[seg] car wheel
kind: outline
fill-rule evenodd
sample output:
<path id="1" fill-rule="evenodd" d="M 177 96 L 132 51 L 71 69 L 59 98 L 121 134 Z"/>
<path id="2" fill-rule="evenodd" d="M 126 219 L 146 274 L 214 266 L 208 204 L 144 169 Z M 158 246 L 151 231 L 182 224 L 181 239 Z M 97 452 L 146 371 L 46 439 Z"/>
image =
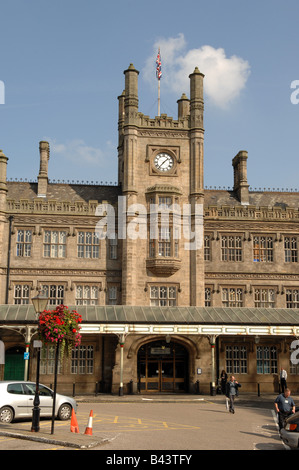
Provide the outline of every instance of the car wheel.
<path id="1" fill-rule="evenodd" d="M 72 411 L 72 407 L 70 404 L 64 403 L 65 404 L 61 405 L 58 411 L 58 418 L 61 420 L 66 420 L 70 419 Z"/>
<path id="2" fill-rule="evenodd" d="M 11 423 L 14 417 L 14 413 L 12 409 L 8 406 L 5 406 L 0 409 L 0 422 L 3 423 Z"/>

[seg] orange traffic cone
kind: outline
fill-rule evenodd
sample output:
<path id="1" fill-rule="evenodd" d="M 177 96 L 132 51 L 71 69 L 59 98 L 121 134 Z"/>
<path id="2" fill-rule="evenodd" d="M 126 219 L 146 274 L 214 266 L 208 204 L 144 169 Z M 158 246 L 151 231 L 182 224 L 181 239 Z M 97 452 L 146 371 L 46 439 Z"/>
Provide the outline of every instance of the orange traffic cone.
<path id="1" fill-rule="evenodd" d="M 85 430 L 85 433 L 84 434 L 88 435 L 92 435 L 92 424 L 93 416 L 93 412 L 91 409 L 90 413 L 87 426 Z"/>
<path id="2" fill-rule="evenodd" d="M 78 433 L 79 433 L 79 429 L 77 419 L 75 414 L 74 409 L 72 409 L 71 422 L 70 428 L 71 432 Z"/>

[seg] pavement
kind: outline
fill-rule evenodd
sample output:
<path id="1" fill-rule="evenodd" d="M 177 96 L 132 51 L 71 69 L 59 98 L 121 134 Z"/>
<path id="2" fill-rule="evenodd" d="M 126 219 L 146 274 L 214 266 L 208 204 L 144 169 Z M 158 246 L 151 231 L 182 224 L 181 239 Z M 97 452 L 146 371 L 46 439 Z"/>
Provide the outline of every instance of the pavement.
<path id="1" fill-rule="evenodd" d="M 90 449 L 99 446 L 104 445 L 108 440 L 104 438 L 94 437 L 92 435 L 75 433 L 70 431 L 66 433 L 64 428 L 54 425 L 54 431 L 52 435 L 50 429 L 49 432 L 42 431 L 36 432 L 31 432 L 31 422 L 28 421 L 28 428 L 20 425 L 20 421 L 7 424 L 0 423 L 0 436 L 4 436 L 9 437 L 56 445 L 78 449 Z M 195 403 L 199 401 L 203 401 L 216 403 L 217 402 L 224 403 L 226 398 L 222 395 L 217 395 L 213 396 L 207 395 L 195 395 L 191 394 L 181 395 L 139 395 L 126 395 L 122 396 L 105 394 L 98 394 L 100 395 L 76 396 L 75 398 L 78 404 L 83 403 L 185 403 Z M 256 394 L 244 393 L 238 397 L 238 405 L 262 408 L 275 409 L 273 404 L 277 394 L 267 394 L 260 396 Z M 299 404 L 299 396 L 292 395 L 295 403 Z"/>

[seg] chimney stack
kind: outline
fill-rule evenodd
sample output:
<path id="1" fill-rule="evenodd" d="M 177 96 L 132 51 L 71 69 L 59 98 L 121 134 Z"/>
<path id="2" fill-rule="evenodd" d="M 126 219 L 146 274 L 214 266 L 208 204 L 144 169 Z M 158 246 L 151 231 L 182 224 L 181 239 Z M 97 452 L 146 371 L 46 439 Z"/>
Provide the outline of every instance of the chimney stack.
<path id="1" fill-rule="evenodd" d="M 5 212 L 6 210 L 6 198 L 8 189 L 7 188 L 7 165 L 8 157 L 5 156 L 2 150 L 0 150 L 0 212 Z"/>
<path id="2" fill-rule="evenodd" d="M 125 124 L 132 125 L 136 123 L 138 112 L 138 79 L 139 71 L 137 71 L 132 63 L 131 63 L 127 70 L 124 71 L 125 77 L 125 91 L 124 106 L 125 120 Z"/>
<path id="3" fill-rule="evenodd" d="M 182 119 L 190 115 L 190 102 L 185 93 L 183 93 L 180 99 L 180 100 L 177 101 L 178 105 L 178 119 Z"/>
<path id="4" fill-rule="evenodd" d="M 199 71 L 198 67 L 195 67 L 193 74 L 189 75 L 190 81 L 190 114 L 191 120 L 190 125 L 191 129 L 203 129 L 203 114 L 204 106 L 203 87 L 203 83 L 204 75 Z"/>
<path id="5" fill-rule="evenodd" d="M 7 171 L 7 165 L 8 157 L 5 156 L 2 150 L 0 150 L 0 190 L 6 192 L 7 192 L 7 183 L 6 185 L 7 179 L 6 180 Z"/>
<path id="6" fill-rule="evenodd" d="M 249 185 L 247 181 L 247 167 L 248 151 L 239 151 L 232 161 L 232 163 L 234 170 L 234 188 L 233 188 L 237 195 L 242 205 L 249 205 Z"/>
<path id="7" fill-rule="evenodd" d="M 40 168 L 38 178 L 38 192 L 37 196 L 40 197 L 46 197 L 47 193 L 48 177 L 48 164 L 50 153 L 49 143 L 45 141 L 41 141 L 39 144 L 40 156 Z"/>

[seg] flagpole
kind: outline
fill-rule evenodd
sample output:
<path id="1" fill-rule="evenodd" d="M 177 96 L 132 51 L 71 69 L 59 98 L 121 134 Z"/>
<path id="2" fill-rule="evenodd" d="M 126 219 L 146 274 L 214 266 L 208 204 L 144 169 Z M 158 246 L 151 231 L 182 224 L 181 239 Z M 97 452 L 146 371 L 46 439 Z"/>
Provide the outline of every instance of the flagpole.
<path id="1" fill-rule="evenodd" d="M 160 118 L 160 80 L 158 80 L 158 115 Z"/>
<path id="2" fill-rule="evenodd" d="M 158 80 L 158 116 L 160 116 L 160 80 L 162 75 L 161 66 L 161 61 L 160 48 L 159 48 L 157 57 L 156 62 L 156 76 Z"/>

